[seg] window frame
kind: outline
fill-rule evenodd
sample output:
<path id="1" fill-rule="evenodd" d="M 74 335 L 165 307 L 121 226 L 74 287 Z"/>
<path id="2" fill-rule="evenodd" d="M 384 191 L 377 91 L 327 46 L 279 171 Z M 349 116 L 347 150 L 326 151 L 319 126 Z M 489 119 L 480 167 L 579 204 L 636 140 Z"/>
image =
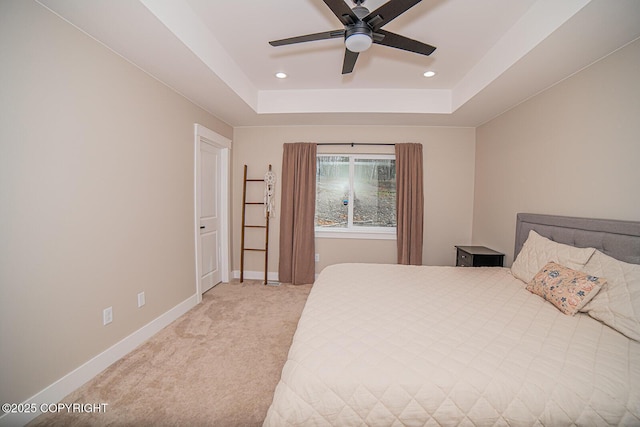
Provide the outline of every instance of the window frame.
<path id="1" fill-rule="evenodd" d="M 326 228 L 314 225 L 315 233 L 316 238 L 364 239 L 393 240 L 397 240 L 397 226 L 393 227 L 377 227 L 353 226 L 353 211 L 355 203 L 348 203 L 348 220 L 346 228 Z M 359 153 L 355 154 L 341 153 L 323 153 L 316 156 L 319 157 L 347 157 L 349 160 L 349 201 L 354 200 L 353 196 L 355 168 L 355 161 L 358 159 L 371 160 L 381 159 L 386 160 L 396 160 L 395 154 L 367 154 Z M 317 200 L 317 191 L 316 193 L 316 202 Z"/>

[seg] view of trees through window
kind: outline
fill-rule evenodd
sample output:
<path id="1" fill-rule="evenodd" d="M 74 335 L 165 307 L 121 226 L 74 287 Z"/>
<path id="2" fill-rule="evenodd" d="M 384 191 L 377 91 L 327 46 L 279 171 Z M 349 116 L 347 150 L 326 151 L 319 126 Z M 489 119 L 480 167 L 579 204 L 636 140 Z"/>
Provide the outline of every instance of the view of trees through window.
<path id="1" fill-rule="evenodd" d="M 396 176 L 394 155 L 317 155 L 316 211 L 315 223 L 317 227 L 335 228 L 380 227 L 388 228 L 396 226 Z"/>

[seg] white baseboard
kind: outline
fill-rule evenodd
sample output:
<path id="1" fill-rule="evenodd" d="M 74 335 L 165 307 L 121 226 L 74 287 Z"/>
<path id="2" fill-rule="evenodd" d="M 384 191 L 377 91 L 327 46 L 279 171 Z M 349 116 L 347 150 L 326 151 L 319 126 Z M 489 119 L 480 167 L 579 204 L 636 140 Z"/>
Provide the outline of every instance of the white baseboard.
<path id="1" fill-rule="evenodd" d="M 244 278 L 251 280 L 264 280 L 264 271 L 244 271 Z M 267 272 L 267 281 L 278 281 L 278 272 Z M 232 271 L 233 278 L 238 279 L 240 278 L 240 272 L 241 271 L 237 270 Z"/>
<path id="2" fill-rule="evenodd" d="M 256 271 L 245 271 L 243 276 L 247 279 L 252 280 L 264 280 L 264 272 Z M 278 272 L 267 272 L 267 280 L 276 282 L 279 281 Z M 239 269 L 232 271 L 232 277 L 239 280 L 240 274 Z M 315 279 L 318 279 L 319 273 L 315 273 Z"/>
<path id="3" fill-rule="evenodd" d="M 71 372 L 50 385 L 22 403 L 22 406 L 31 405 L 37 409 L 35 413 L 6 413 L 0 417 L 0 426 L 10 426 L 25 425 L 40 414 L 40 406 L 44 404 L 54 404 L 59 402 L 66 396 L 81 386 L 118 360 L 127 354 L 192 308 L 197 304 L 197 295 L 194 295 L 182 302 L 103 352 L 99 354 Z"/>

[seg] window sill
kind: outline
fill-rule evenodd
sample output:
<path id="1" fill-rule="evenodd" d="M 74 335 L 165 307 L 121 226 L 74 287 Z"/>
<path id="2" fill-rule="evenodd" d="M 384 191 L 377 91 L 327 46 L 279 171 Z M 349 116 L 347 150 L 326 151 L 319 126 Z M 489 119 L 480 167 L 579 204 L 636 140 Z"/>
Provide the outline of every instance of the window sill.
<path id="1" fill-rule="evenodd" d="M 396 240 L 396 229 L 394 228 L 388 231 L 368 230 L 361 230 L 333 229 L 329 230 L 315 228 L 315 237 L 318 238 L 347 239 L 362 239 L 385 240 Z"/>

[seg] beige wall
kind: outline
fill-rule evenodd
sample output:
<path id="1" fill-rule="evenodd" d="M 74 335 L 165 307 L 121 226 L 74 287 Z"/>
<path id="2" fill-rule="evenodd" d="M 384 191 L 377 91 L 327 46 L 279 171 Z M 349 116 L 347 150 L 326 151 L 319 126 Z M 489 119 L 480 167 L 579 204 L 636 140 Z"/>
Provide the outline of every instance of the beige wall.
<path id="1" fill-rule="evenodd" d="M 233 130 L 32 1 L 0 1 L 0 50 L 3 56 L 0 71 L 0 284 L 0 402 L 22 402 L 195 293 L 193 226 L 193 126 L 196 121 L 230 138 Z M 113 306 L 114 323 L 102 326 L 102 309 Z M 138 310 L 135 295 L 144 290 L 147 304 Z"/>
<path id="2" fill-rule="evenodd" d="M 242 183 L 243 165 L 247 164 L 250 178 L 262 177 L 270 162 L 278 178 L 282 176 L 282 145 L 286 142 L 356 142 L 379 143 L 414 142 L 423 143 L 425 187 L 425 235 L 423 255 L 423 263 L 431 265 L 452 265 L 456 262 L 454 244 L 469 244 L 471 239 L 472 208 L 475 146 L 475 130 L 471 128 L 420 127 L 310 126 L 292 126 L 288 127 L 251 127 L 235 129 L 233 155 L 233 269 L 238 271 L 240 262 L 240 224 L 242 200 Z M 317 238 L 316 251 L 321 256 L 315 272 L 320 272 L 325 266 L 342 262 L 396 262 L 396 240 L 366 240 Z M 278 263 L 279 215 L 272 223 L 270 238 L 270 254 L 269 271 L 276 272 Z M 319 152 L 388 152 L 393 153 L 393 147 L 352 147 L 319 147 Z M 261 255 L 248 254 L 244 270 L 263 271 L 264 261 Z M 279 211 L 279 181 L 276 192 L 276 206 Z"/>
<path id="3" fill-rule="evenodd" d="M 516 212 L 527 212 L 631 220 L 640 220 L 640 81 L 640 41 L 636 41 L 599 62 L 478 128 L 477 133 L 473 230 L 473 241 L 507 253 L 507 264 L 513 261 L 514 231 Z"/>

